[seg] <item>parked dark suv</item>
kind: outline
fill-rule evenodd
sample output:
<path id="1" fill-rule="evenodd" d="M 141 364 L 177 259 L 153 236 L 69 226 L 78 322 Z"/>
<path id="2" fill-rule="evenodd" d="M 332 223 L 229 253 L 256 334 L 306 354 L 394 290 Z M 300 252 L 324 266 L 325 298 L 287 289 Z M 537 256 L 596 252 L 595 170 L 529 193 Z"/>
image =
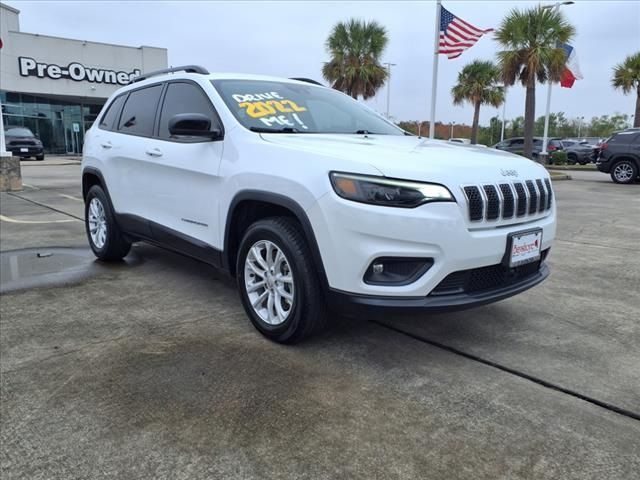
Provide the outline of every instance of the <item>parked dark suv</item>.
<path id="1" fill-rule="evenodd" d="M 640 176 L 640 128 L 632 128 L 621 132 L 615 133 L 603 143 L 600 146 L 600 151 L 596 166 L 601 172 L 610 173 L 612 180 L 617 183 L 628 184 L 634 182 Z"/>
<path id="2" fill-rule="evenodd" d="M 524 137 L 514 137 L 512 138 L 508 138 L 500 142 L 492 147 L 494 148 L 518 154 L 522 154 L 524 147 Z M 547 151 L 550 153 L 554 151 L 563 149 L 562 143 L 559 138 L 550 138 L 548 141 Z M 534 137 L 533 140 L 532 156 L 535 158 L 539 155 L 542 149 L 543 139 L 540 137 Z"/>
<path id="3" fill-rule="evenodd" d="M 38 160 L 44 160 L 44 154 L 43 145 L 40 139 L 35 136 L 30 129 L 23 127 L 8 126 L 5 131 L 6 150 L 11 152 L 13 156 L 17 156 L 24 158 L 34 157 Z"/>

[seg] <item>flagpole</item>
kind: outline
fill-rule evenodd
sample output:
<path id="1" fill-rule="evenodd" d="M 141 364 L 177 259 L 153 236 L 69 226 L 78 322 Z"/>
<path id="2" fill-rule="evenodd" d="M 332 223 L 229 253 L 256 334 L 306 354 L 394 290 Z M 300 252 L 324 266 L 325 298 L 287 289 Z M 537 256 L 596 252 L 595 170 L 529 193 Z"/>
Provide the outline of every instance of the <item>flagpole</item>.
<path id="1" fill-rule="evenodd" d="M 548 154 L 547 150 L 548 144 L 548 136 L 549 122 L 552 86 L 552 82 L 550 78 L 548 78 L 548 85 L 546 105 L 545 119 L 544 126 L 543 143 L 542 148 L 540 155 L 542 158 L 543 163 L 548 163 L 547 158 Z M 555 13 L 559 12 L 560 6 L 563 5 L 570 5 L 574 3 L 573 1 L 559 1 L 552 5 L 543 6 L 542 9 L 552 9 Z"/>
<path id="2" fill-rule="evenodd" d="M 546 109 L 544 126 L 543 141 L 542 149 L 540 155 L 542 155 L 544 160 L 546 161 L 548 141 L 549 119 L 550 111 L 552 84 L 551 79 L 548 79 L 548 86 L 546 104 Z"/>
<path id="3" fill-rule="evenodd" d="M 431 102 L 430 115 L 429 138 L 433 139 L 435 136 L 435 122 L 436 100 L 438 69 L 438 59 L 441 13 L 441 0 L 437 0 L 436 7 L 434 41 L 434 48 L 433 71 L 432 83 Z"/>

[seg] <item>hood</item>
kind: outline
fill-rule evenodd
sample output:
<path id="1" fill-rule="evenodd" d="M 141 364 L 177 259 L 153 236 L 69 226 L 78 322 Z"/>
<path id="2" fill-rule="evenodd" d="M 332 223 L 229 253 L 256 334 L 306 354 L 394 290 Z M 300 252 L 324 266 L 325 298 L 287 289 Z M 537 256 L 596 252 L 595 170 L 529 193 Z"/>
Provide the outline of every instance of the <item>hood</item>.
<path id="1" fill-rule="evenodd" d="M 30 137 L 24 136 L 19 136 L 9 135 L 5 134 L 5 140 L 8 144 L 9 141 L 26 141 L 40 143 L 41 141 L 40 139 L 34 136 Z"/>
<path id="2" fill-rule="evenodd" d="M 458 184 L 471 183 L 493 183 L 505 180 L 540 178 L 547 177 L 546 169 L 540 165 L 521 156 L 490 148 L 426 139 L 414 136 L 385 135 L 315 134 L 262 134 L 263 140 L 279 145 L 350 162 L 366 164 L 376 169 L 384 176 L 409 180 L 427 181 L 448 184 L 453 181 Z M 332 168 L 340 170 L 338 165 Z"/>

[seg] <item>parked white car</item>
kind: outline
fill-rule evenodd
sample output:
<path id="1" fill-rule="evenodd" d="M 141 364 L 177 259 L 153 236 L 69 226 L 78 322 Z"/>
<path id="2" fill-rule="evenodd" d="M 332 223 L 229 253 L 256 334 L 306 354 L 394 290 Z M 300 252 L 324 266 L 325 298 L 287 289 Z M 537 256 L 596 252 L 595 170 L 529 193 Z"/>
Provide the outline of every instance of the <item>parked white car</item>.
<path id="1" fill-rule="evenodd" d="M 237 278 L 242 304 L 255 327 L 268 338 L 281 342 L 296 342 L 324 326 L 328 308 L 352 314 L 383 315 L 391 311 L 437 311 L 466 308 L 504 299 L 536 285 L 549 275 L 545 260 L 556 234 L 556 211 L 549 177 L 544 167 L 514 154 L 410 136 L 371 110 L 342 93 L 309 82 L 253 75 L 213 74 L 192 65 L 144 75 L 114 93 L 85 138 L 82 178 L 88 240 L 97 258 L 114 261 L 126 256 L 133 241 L 148 241 L 212 264 Z"/>

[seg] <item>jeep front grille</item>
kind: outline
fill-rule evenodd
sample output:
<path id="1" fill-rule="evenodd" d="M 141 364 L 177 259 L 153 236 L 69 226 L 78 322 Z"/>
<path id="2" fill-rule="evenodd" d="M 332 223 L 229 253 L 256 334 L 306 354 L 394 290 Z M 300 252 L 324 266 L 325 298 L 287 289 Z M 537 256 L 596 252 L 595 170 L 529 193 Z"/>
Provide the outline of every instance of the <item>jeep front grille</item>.
<path id="1" fill-rule="evenodd" d="M 466 185 L 462 187 L 468 204 L 468 210 L 469 220 L 473 222 L 490 221 L 497 221 L 503 219 L 521 218 L 527 216 L 539 215 L 551 209 L 553 193 L 549 179 L 535 179 L 522 181 L 506 182 L 495 184 Z"/>

